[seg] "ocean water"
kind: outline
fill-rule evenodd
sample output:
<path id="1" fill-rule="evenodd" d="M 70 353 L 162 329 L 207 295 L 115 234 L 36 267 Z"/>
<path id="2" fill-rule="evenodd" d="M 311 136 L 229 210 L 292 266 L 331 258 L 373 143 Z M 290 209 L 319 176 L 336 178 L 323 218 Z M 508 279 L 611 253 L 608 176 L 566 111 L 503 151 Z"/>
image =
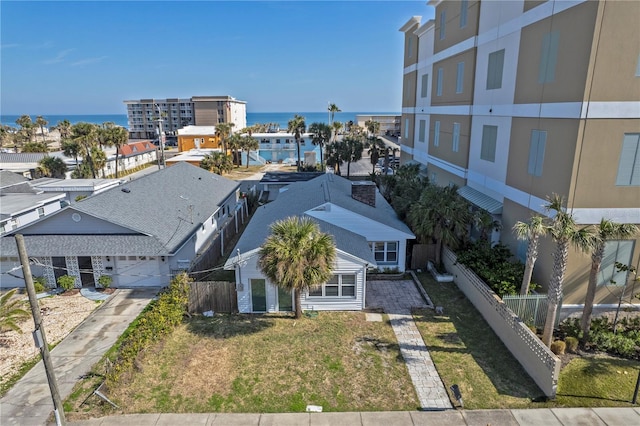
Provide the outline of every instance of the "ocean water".
<path id="1" fill-rule="evenodd" d="M 247 125 L 250 126 L 257 123 L 278 123 L 281 129 L 286 129 L 290 120 L 297 114 L 303 116 L 308 127 L 313 122 L 325 123 L 329 123 L 329 114 L 326 110 L 325 112 L 302 112 L 247 112 Z M 127 114 L 87 115 L 50 115 L 44 114 L 43 116 L 48 122 L 48 126 L 51 127 L 66 119 L 73 125 L 79 122 L 87 122 L 97 124 L 101 124 L 107 122 L 111 122 L 128 129 Z M 387 113 L 347 112 L 339 112 L 334 114 L 334 121 L 346 122 L 351 121 L 356 122 L 356 115 L 369 114 L 375 114 L 379 115 L 390 114 L 400 115 L 400 113 L 394 112 Z M 17 127 L 16 120 L 21 116 L 17 115 L 0 115 L 0 121 L 2 125 Z M 32 120 L 36 120 L 36 115 L 31 115 Z"/>

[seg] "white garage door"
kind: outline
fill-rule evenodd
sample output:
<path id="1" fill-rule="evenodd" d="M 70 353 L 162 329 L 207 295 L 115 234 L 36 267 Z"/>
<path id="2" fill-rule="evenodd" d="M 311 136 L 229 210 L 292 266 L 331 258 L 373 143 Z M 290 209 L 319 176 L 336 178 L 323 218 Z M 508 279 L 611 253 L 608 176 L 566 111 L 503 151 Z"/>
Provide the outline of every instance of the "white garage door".
<path id="1" fill-rule="evenodd" d="M 119 287 L 132 287 L 155 286 L 160 286 L 159 265 L 159 257 L 131 256 L 118 256 L 115 267 L 117 276 L 117 280 L 115 284 Z"/>

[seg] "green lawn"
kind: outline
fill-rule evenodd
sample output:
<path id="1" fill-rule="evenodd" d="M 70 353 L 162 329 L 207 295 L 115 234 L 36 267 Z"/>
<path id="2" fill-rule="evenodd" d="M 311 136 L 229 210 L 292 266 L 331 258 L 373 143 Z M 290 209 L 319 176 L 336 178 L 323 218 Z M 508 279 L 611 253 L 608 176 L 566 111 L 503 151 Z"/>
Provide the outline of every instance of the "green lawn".
<path id="1" fill-rule="evenodd" d="M 147 351 L 137 360 L 135 372 L 106 391 L 109 396 L 122 410 L 108 411 L 92 396 L 84 406 L 78 407 L 99 381 L 94 378 L 76 388 L 74 395 L 65 405 L 68 410 L 95 415 L 155 412 L 303 412 L 308 404 L 321 405 L 324 411 L 416 410 L 419 404 L 389 322 L 366 322 L 364 313 L 320 312 L 317 317 L 296 320 L 288 316 L 219 315 L 212 318 L 195 317 L 181 326 L 159 344 Z"/>
<path id="2" fill-rule="evenodd" d="M 502 408 L 520 408 L 602 406 L 629 406 L 634 389 L 639 363 L 606 356 L 575 358 L 561 371 L 556 400 L 544 402 L 532 402 L 543 394 L 491 329 L 476 309 L 453 283 L 437 283 L 428 274 L 418 274 L 420 280 L 435 305 L 444 307 L 444 315 L 438 315 L 432 310 L 416 311 L 414 315 L 419 329 L 428 347 L 437 369 L 446 387 L 456 384 L 460 387 L 465 406 L 469 409 Z"/>

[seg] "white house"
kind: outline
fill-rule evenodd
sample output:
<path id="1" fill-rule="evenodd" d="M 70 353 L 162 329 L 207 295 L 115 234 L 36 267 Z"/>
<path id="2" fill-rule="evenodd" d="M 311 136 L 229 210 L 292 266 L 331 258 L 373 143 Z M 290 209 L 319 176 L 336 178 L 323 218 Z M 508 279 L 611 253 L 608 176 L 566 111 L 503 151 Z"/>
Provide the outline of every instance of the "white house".
<path id="1" fill-rule="evenodd" d="M 18 230 L 24 236 L 28 257 L 33 260 L 32 274 L 45 276 L 48 286 L 55 287 L 57 278 L 63 274 L 76 276 L 76 287 L 95 286 L 101 275 L 113 276 L 113 287 L 166 286 L 175 270 L 186 270 L 203 252 L 222 226 L 235 211 L 239 198 L 239 184 L 235 182 L 186 163 L 182 163 L 153 173 L 85 199 Z M 19 265 L 14 232 L 0 238 L 2 287 L 18 287 L 25 286 Z"/>
<path id="2" fill-rule="evenodd" d="M 317 289 L 304 291 L 301 300 L 303 310 L 360 310 L 365 308 L 366 275 L 368 268 L 405 270 L 407 240 L 415 238 L 407 226 L 397 218 L 395 212 L 378 191 L 373 182 L 353 182 L 332 174 L 325 174 L 309 181 L 292 183 L 282 189 L 275 201 L 258 208 L 226 263 L 225 269 L 236 270 L 236 283 L 239 311 L 244 313 L 292 311 L 293 295 L 280 289 L 263 276 L 257 265 L 260 248 L 270 233 L 270 225 L 276 221 L 291 216 L 304 216 L 312 218 L 318 223 L 321 231 L 332 235 L 336 244 L 337 256 L 332 278 Z"/>

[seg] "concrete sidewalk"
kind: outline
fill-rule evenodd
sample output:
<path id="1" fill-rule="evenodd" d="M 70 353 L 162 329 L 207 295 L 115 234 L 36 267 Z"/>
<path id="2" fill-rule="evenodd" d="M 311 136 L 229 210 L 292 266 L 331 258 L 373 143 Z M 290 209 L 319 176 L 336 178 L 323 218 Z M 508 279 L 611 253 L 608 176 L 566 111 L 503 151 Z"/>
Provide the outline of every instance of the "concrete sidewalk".
<path id="1" fill-rule="evenodd" d="M 270 426 L 324 426 L 333 425 L 356 426 L 408 426 L 427 425 L 460 426 L 575 426 L 579 425 L 588 426 L 628 426 L 640 424 L 640 408 L 560 408 L 556 409 L 470 410 L 371 412 L 321 413 L 243 414 L 147 414 L 114 416 L 69 423 L 70 425 L 85 426 L 161 425 Z"/>
<path id="2" fill-rule="evenodd" d="M 75 384 L 80 377 L 90 371 L 91 367 L 97 362 L 158 292 L 158 288 L 146 289 L 120 289 L 102 306 L 97 309 L 50 352 L 61 399 L 63 400 L 70 394 Z M 53 410 L 53 404 L 43 364 L 40 360 L 0 401 L 0 425 L 43 425 Z"/>

